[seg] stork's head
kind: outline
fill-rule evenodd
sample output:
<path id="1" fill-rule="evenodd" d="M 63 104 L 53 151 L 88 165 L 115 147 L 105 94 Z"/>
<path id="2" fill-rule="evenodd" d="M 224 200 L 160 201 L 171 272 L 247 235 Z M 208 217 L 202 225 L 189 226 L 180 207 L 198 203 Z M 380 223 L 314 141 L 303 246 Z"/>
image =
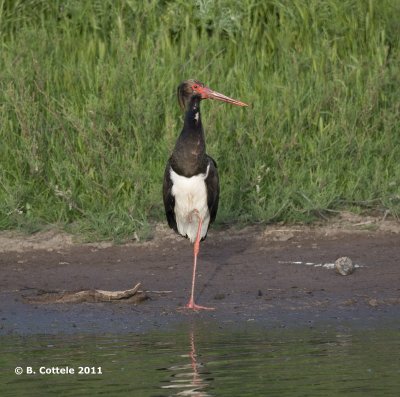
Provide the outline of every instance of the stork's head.
<path id="1" fill-rule="evenodd" d="M 186 110 L 191 98 L 197 96 L 201 99 L 213 99 L 218 100 L 229 103 L 239 106 L 249 106 L 244 103 L 226 96 L 222 94 L 212 90 L 199 81 L 194 79 L 190 79 L 181 83 L 178 87 L 178 98 L 179 104 L 182 110 Z"/>

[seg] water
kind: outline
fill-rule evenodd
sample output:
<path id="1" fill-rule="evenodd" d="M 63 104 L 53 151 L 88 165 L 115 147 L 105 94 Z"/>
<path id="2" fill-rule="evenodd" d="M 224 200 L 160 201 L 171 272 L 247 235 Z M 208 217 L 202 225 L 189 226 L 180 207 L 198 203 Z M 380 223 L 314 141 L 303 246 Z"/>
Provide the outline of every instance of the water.
<path id="1" fill-rule="evenodd" d="M 167 332 L 155 332 L 147 334 L 127 334 L 96 336 L 31 336 L 27 337 L 7 336 L 0 337 L 0 396 L 7 396 L 75 396 L 79 395 L 138 396 L 312 396 L 400 396 L 400 331 L 393 329 L 340 331 L 329 329 L 262 330 L 255 327 L 237 330 L 215 328 L 192 324 Z M 77 370 L 81 367 L 88 367 L 93 374 L 54 375 L 39 375 L 39 368 L 67 367 Z M 17 375 L 13 372 L 18 365 L 25 371 L 29 365 L 37 375 Z"/>

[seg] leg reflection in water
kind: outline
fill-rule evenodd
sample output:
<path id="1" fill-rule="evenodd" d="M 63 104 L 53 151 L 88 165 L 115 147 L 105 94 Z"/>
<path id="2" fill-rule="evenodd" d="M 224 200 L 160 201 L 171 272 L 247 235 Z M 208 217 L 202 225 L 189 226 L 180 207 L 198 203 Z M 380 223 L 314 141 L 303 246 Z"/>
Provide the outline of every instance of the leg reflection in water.
<path id="1" fill-rule="evenodd" d="M 190 340 L 190 347 L 189 354 L 180 355 L 181 358 L 186 358 L 190 359 L 190 363 L 188 362 L 184 364 L 171 366 L 167 369 L 172 372 L 173 372 L 168 383 L 168 384 L 161 386 L 162 389 L 175 389 L 176 393 L 171 395 L 178 396 L 203 397 L 207 397 L 212 396 L 205 391 L 209 386 L 208 382 L 212 380 L 210 373 L 206 371 L 202 363 L 198 362 L 198 357 L 196 353 L 195 336 L 194 331 L 192 329 L 189 334 Z"/>

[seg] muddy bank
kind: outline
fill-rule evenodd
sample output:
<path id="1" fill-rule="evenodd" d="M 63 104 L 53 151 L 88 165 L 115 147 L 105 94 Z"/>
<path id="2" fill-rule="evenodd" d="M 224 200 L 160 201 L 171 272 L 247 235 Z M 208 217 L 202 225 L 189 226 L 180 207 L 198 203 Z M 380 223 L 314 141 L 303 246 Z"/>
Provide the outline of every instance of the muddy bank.
<path id="1" fill-rule="evenodd" d="M 196 293 L 198 303 L 216 308 L 213 312 L 190 313 L 178 309 L 187 302 L 190 290 L 192 257 L 192 248 L 189 242 L 163 230 L 149 242 L 120 245 L 102 244 L 98 245 L 62 244 L 39 246 L 4 246 L 4 234 L 0 260 L 0 334 L 58 333 L 141 332 L 152 329 L 161 329 L 183 321 L 219 322 L 223 326 L 252 322 L 268 327 L 314 326 L 321 323 L 378 326 L 384 322 L 400 326 L 400 236 L 394 227 L 383 229 L 365 221 L 345 226 L 293 227 L 253 227 L 241 230 L 225 230 L 211 231 L 208 238 L 201 246 Z M 44 292 L 75 291 L 92 289 L 111 290 L 122 290 L 130 288 L 139 282 L 150 299 L 135 305 L 130 302 L 75 303 L 59 304 L 29 303 L 28 298 Z M 349 256 L 358 267 L 351 276 L 339 276 L 330 266 L 339 256 Z"/>

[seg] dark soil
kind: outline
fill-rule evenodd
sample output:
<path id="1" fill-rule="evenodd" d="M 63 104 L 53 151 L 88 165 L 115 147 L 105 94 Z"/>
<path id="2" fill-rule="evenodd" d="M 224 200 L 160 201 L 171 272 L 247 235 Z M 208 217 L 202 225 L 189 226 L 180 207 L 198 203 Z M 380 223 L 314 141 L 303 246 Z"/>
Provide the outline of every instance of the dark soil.
<path id="1" fill-rule="evenodd" d="M 63 333 L 142 332 L 188 321 L 216 321 L 222 325 L 256 323 L 266 327 L 312 326 L 318 324 L 356 324 L 376 327 L 385 322 L 400 325 L 400 235 L 386 231 L 335 230 L 332 234 L 317 228 L 252 228 L 240 231 L 227 230 L 211 231 L 206 241 L 202 243 L 199 257 L 196 296 L 198 304 L 215 307 L 214 311 L 193 312 L 180 309 L 189 299 L 192 271 L 192 247 L 188 240 L 179 238 L 167 232 L 149 242 L 101 247 L 90 245 L 71 245 L 58 249 L 26 249 L 15 251 L 10 247 L 0 252 L 0 334 Z M 29 299 L 42 295 L 61 292 L 97 289 L 106 290 L 123 290 L 131 288 L 140 281 L 142 289 L 150 298 L 137 304 L 127 301 L 88 303 L 30 303 Z M 342 256 L 348 256 L 358 266 L 353 274 L 341 277 L 334 269 L 314 265 L 330 264 Z"/>

